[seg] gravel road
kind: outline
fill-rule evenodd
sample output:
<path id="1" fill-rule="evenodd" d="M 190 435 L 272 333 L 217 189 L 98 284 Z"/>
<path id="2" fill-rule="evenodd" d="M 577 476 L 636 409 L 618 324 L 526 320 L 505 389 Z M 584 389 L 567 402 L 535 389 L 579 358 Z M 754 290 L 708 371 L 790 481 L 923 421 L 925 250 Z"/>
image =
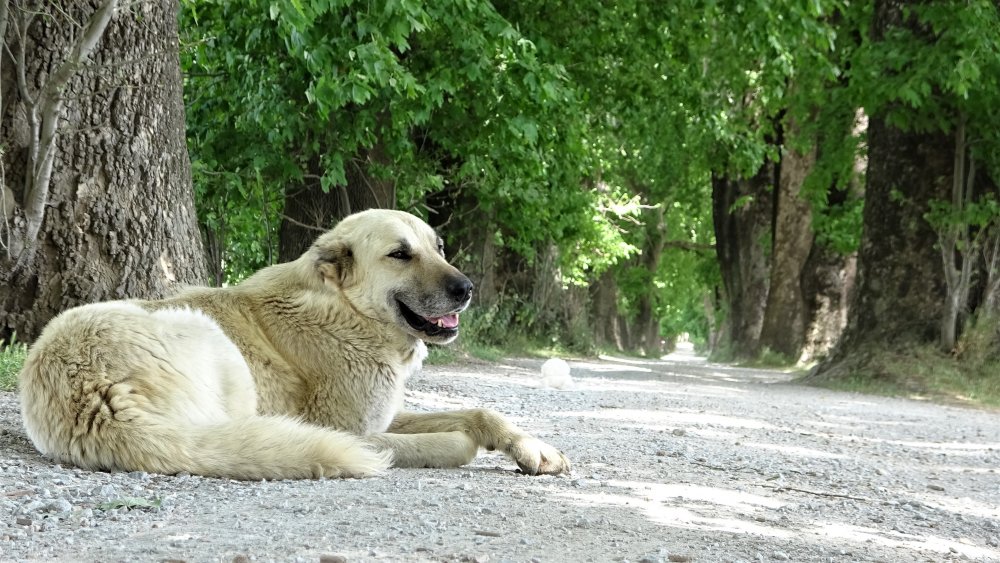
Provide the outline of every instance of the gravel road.
<path id="1" fill-rule="evenodd" d="M 845 393 L 793 385 L 780 373 L 707 364 L 689 355 L 673 355 L 658 361 L 610 358 L 571 362 L 574 387 L 560 390 L 540 387 L 538 360 L 522 360 L 429 367 L 412 381 L 407 403 L 416 411 L 486 406 L 505 413 L 524 428 L 564 450 L 575 465 L 572 476 L 532 477 L 517 474 L 513 463 L 496 454 L 482 454 L 473 465 L 454 470 L 394 470 L 366 480 L 248 482 L 140 473 L 94 473 L 52 465 L 34 451 L 21 426 L 15 393 L 0 393 L 0 560 L 157 561 L 452 561 L 633 562 L 834 561 L 1000 561 L 1000 417 L 997 413 Z"/>

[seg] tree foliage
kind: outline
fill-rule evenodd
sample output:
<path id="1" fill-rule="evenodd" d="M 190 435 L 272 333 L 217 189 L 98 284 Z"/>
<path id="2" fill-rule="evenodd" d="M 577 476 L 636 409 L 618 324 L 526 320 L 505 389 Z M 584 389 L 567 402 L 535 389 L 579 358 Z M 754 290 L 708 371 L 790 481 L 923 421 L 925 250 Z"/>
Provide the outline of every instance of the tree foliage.
<path id="1" fill-rule="evenodd" d="M 325 190 L 346 190 L 351 169 L 395 181 L 398 205 L 444 223 L 459 260 L 474 265 L 487 261 L 484 252 L 495 252 L 511 313 L 491 312 L 504 327 L 537 325 L 546 306 L 555 318 L 572 319 L 565 303 L 539 304 L 529 296 L 553 280 L 566 288 L 592 286 L 605 271 L 612 271 L 618 291 L 617 310 L 626 323 L 650 313 L 665 338 L 685 331 L 707 339 L 706 297 L 714 302 L 720 280 L 712 245 L 711 177 L 752 178 L 766 162 L 780 163 L 782 149 L 816 149 L 816 163 L 800 192 L 811 204 L 816 244 L 847 254 L 857 249 L 861 236 L 866 114 L 883 113 L 902 128 L 948 130 L 966 115 L 972 154 L 982 174 L 995 179 L 1000 161 L 997 139 L 998 28 L 996 6 L 988 1 L 921 3 L 904 10 L 918 22 L 916 35 L 900 28 L 883 38 L 872 38 L 873 4 L 833 0 L 802 2 L 762 0 L 751 5 L 687 0 L 676 2 L 513 2 L 477 0 L 351 2 L 346 0 L 205 1 L 184 3 L 183 22 L 190 140 L 204 228 L 218 239 L 225 279 L 233 281 L 272 259 L 283 196 L 318 178 Z M 384 163 L 363 158 L 377 144 L 387 153 Z M 543 272 L 552 261 L 559 271 Z"/>

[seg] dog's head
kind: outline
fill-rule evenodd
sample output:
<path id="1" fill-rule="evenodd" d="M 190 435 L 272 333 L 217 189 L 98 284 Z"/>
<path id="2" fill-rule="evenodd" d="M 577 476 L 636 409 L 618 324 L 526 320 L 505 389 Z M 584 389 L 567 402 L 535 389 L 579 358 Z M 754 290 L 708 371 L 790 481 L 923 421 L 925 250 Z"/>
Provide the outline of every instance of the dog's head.
<path id="1" fill-rule="evenodd" d="M 459 313 L 466 309 L 471 299 L 473 283 L 445 260 L 442 241 L 432 228 L 415 216 L 404 212 L 379 209 L 361 212 L 345 218 L 331 231 L 321 236 L 310 250 L 318 271 L 326 283 L 336 286 L 359 312 L 368 317 L 395 325 L 401 330 L 427 342 L 443 344 L 455 340 L 459 331 Z"/>

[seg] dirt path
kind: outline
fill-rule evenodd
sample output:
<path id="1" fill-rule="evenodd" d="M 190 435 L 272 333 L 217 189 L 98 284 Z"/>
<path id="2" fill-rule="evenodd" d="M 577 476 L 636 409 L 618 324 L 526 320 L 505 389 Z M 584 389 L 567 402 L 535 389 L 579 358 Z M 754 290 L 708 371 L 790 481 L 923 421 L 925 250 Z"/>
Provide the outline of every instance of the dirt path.
<path id="1" fill-rule="evenodd" d="M 483 454 L 474 465 L 455 470 L 394 470 L 368 480 L 248 483 L 183 476 L 90 473 L 51 465 L 35 454 L 20 425 L 15 395 L 0 393 L 0 560 L 163 561 L 597 561 L 1000 561 L 1000 414 L 787 385 L 783 374 L 704 364 L 689 356 L 672 356 L 662 361 L 614 360 L 571 362 L 576 386 L 570 390 L 539 389 L 538 360 L 429 368 L 412 382 L 409 405 L 420 410 L 485 406 L 504 412 L 525 428 L 563 449 L 575 464 L 572 476 L 531 478 L 514 473 L 514 465 L 496 454 Z M 157 507 L 116 508 L 110 503 L 161 504 Z"/>

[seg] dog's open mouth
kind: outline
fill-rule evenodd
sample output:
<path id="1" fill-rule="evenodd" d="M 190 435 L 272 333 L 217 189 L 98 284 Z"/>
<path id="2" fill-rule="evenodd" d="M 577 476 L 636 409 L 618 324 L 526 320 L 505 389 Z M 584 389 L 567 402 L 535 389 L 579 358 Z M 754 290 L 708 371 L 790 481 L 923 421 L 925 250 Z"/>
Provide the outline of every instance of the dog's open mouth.
<path id="1" fill-rule="evenodd" d="M 424 317 L 414 312 L 402 302 L 396 299 L 400 311 L 403 317 L 411 327 L 432 337 L 441 336 L 450 336 L 456 334 L 459 329 L 459 314 L 453 313 L 438 317 Z"/>

